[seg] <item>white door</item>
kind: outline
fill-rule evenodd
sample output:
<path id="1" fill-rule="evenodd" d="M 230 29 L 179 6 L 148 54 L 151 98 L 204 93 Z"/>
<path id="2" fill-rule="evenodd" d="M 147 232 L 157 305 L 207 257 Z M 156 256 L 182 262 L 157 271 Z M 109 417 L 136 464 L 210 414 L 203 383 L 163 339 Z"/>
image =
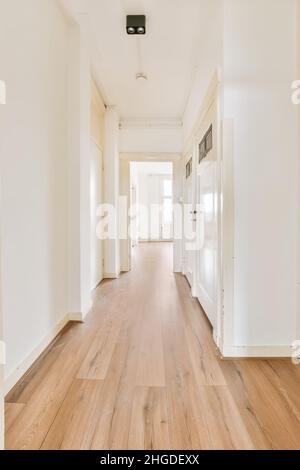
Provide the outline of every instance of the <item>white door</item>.
<path id="1" fill-rule="evenodd" d="M 97 228 L 97 209 L 103 200 L 103 177 L 102 173 L 103 163 L 103 158 L 102 151 L 92 139 L 91 144 L 91 157 L 90 180 L 90 207 L 91 211 L 90 215 L 91 219 L 91 287 L 92 291 L 103 279 L 103 258 L 104 254 L 103 249 L 103 240 L 100 239 L 96 232 Z"/>
<path id="2" fill-rule="evenodd" d="M 184 195 L 184 249 L 184 272 L 191 287 L 193 286 L 194 269 L 194 265 L 195 251 L 191 249 L 191 246 L 193 241 L 192 236 L 194 227 L 193 226 L 193 177 L 192 166 L 191 169 L 191 174 L 185 176 Z M 192 154 L 188 158 L 186 163 L 192 164 Z"/>
<path id="3" fill-rule="evenodd" d="M 216 125 L 216 108 L 214 104 L 209 110 L 203 123 L 201 136 L 199 142 L 199 147 L 197 177 L 197 194 L 196 198 L 197 206 L 197 232 L 201 234 L 200 246 L 196 256 L 197 264 L 197 269 L 196 290 L 197 296 L 213 327 L 217 326 L 216 325 L 218 310 L 218 291 L 219 287 L 218 282 L 219 268 L 218 264 L 219 256 L 219 209 L 218 174 L 217 138 Z M 207 135 L 207 146 L 210 150 L 203 151 L 205 156 L 199 163 L 201 150 L 200 149 L 200 143 L 204 141 L 205 135 Z M 209 129 L 211 129 L 211 132 L 208 136 Z"/>

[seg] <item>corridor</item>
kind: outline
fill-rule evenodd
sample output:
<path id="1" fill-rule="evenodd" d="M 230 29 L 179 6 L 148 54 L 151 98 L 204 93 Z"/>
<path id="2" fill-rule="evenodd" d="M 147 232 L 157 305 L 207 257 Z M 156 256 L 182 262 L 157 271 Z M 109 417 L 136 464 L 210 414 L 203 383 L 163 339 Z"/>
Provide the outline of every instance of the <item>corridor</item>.
<path id="1" fill-rule="evenodd" d="M 6 398 L 6 449 L 220 449 L 294 449 L 300 447 L 300 368 L 292 365 L 290 359 L 258 360 L 221 360 L 214 345 L 211 328 L 197 301 L 191 298 L 189 285 L 182 275 L 172 274 L 172 243 L 145 243 L 138 246 L 134 258 L 132 271 L 123 275 L 116 281 L 105 280 L 95 292 L 93 308 L 85 323 L 70 323 Z"/>

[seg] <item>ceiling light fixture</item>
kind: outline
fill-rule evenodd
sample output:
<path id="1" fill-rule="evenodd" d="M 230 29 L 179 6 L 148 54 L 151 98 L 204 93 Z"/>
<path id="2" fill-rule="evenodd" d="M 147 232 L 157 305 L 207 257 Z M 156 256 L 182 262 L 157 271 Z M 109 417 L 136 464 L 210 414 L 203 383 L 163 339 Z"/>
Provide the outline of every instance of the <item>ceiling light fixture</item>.
<path id="1" fill-rule="evenodd" d="M 143 73 L 137 73 L 136 76 L 136 80 L 141 81 L 147 81 L 148 79 L 148 77 Z"/>
<path id="2" fill-rule="evenodd" d="M 145 35 L 146 33 L 146 16 L 144 15 L 128 15 L 126 18 L 126 26 L 127 34 L 132 35 Z"/>

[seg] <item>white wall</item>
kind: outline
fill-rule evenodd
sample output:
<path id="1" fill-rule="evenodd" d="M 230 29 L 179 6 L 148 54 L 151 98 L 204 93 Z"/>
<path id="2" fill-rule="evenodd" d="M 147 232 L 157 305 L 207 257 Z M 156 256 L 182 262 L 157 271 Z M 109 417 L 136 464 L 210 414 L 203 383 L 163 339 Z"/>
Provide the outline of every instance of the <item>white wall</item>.
<path id="1" fill-rule="evenodd" d="M 79 58 L 79 77 L 80 79 L 78 92 L 80 103 L 80 111 L 78 116 L 80 132 L 80 202 L 79 208 L 80 212 L 80 287 L 81 299 L 80 312 L 83 318 L 87 315 L 92 305 L 91 292 L 91 240 L 90 193 L 91 177 L 90 173 L 91 167 L 91 145 L 90 141 L 91 123 L 91 79 L 90 60 L 87 43 L 82 33 L 80 37 Z"/>
<path id="2" fill-rule="evenodd" d="M 130 216 L 129 218 L 130 198 L 130 189 L 131 185 L 130 170 L 130 162 L 122 159 L 119 159 L 119 179 L 120 195 L 118 211 L 119 215 L 119 233 L 120 241 L 119 245 L 120 261 L 120 272 L 126 272 L 130 271 L 131 267 L 131 248 L 130 239 L 128 238 L 129 230 Z"/>
<path id="3" fill-rule="evenodd" d="M 68 192 L 68 243 L 67 247 L 68 259 L 68 312 L 75 314 L 81 312 L 81 280 L 80 275 L 81 265 L 79 253 L 80 253 L 80 72 L 80 44 L 81 40 L 79 28 L 75 24 L 69 25 L 68 44 L 68 127 L 68 180 L 67 184 Z"/>
<path id="4" fill-rule="evenodd" d="M 55 0 L 27 0 L 1 1 L 0 8 L 0 74 L 7 84 L 7 106 L 0 108 L 1 154 L 2 274 L 2 286 L 4 321 L 4 334 L 7 347 L 7 362 L 5 373 L 7 378 L 33 349 L 68 312 L 67 295 L 67 83 L 67 29 L 64 16 Z"/>
<path id="5" fill-rule="evenodd" d="M 157 233 L 156 238 L 159 239 L 159 217 L 152 219 L 150 216 L 151 205 L 160 205 L 160 182 L 159 178 L 154 176 L 154 174 L 150 174 L 146 172 L 141 172 L 138 176 L 138 187 L 139 225 L 139 241 L 151 241 L 153 234 Z"/>
<path id="6" fill-rule="evenodd" d="M 172 175 L 172 168 L 173 166 L 171 162 L 133 162 L 131 163 L 131 167 L 132 175 L 136 178 L 140 175 L 144 174 L 145 175 L 157 174 L 160 175 Z"/>
<path id="7" fill-rule="evenodd" d="M 120 129 L 119 136 L 119 144 L 120 152 L 129 153 L 161 153 L 159 154 L 168 153 L 177 153 L 182 151 L 183 140 L 182 139 L 182 128 L 177 129 L 143 128 L 138 127 L 136 128 L 128 128 Z"/>
<path id="8" fill-rule="evenodd" d="M 135 162 L 131 162 L 130 165 L 130 203 L 132 207 L 131 218 L 131 222 L 130 220 L 131 226 L 130 230 L 131 244 L 132 248 L 138 245 L 139 239 L 139 226 L 138 213 L 137 208 L 139 195 L 138 186 L 138 174 L 137 167 Z"/>
<path id="9" fill-rule="evenodd" d="M 224 42 L 224 108 L 225 118 L 234 118 L 235 217 L 235 267 L 234 342 L 236 346 L 290 345 L 295 338 L 296 310 L 296 233 L 297 207 L 296 203 L 297 175 L 297 124 L 296 107 L 291 104 L 291 82 L 296 78 L 296 17 L 294 0 L 225 0 Z"/>
<path id="10" fill-rule="evenodd" d="M 92 290 L 96 288 L 103 278 L 104 250 L 104 244 L 97 232 L 97 224 L 98 222 L 97 211 L 99 207 L 103 202 L 103 185 L 102 176 L 103 160 L 102 151 L 93 139 L 91 139 L 91 163 L 90 196 L 91 204 L 90 217 L 91 235 L 90 233 L 91 240 L 90 247 L 91 288 Z"/>
<path id="11" fill-rule="evenodd" d="M 91 121 L 90 136 L 91 158 L 91 166 L 90 171 L 91 177 L 90 181 L 91 209 L 90 213 L 91 223 L 91 248 L 90 252 L 91 276 L 91 286 L 93 290 L 102 280 L 104 268 L 104 243 L 101 234 L 97 233 L 98 223 L 97 210 L 100 204 L 103 204 L 104 191 L 103 178 L 103 158 L 104 136 L 104 125 L 105 105 L 96 85 L 93 79 L 91 85 Z"/>
<path id="12" fill-rule="evenodd" d="M 196 49 L 194 53 L 196 66 L 191 89 L 184 114 L 183 125 L 183 138 L 185 142 L 189 137 L 197 120 L 198 114 L 211 80 L 216 70 L 222 66 L 223 60 L 223 0 L 208 0 L 205 5 L 207 20 L 205 27 L 204 25 L 205 30 L 200 32 L 201 38 L 205 38 L 195 44 Z"/>
<path id="13" fill-rule="evenodd" d="M 68 314 L 72 320 L 83 320 L 91 307 L 91 267 L 90 254 L 91 250 L 90 229 L 91 222 L 90 217 L 90 191 L 91 143 L 91 80 L 90 59 L 85 36 L 80 26 L 75 21 L 68 21 L 67 34 L 68 49 L 65 61 L 68 72 L 67 90 L 68 116 L 67 114 L 68 127 L 67 131 L 68 135 L 68 238 L 67 248 L 68 256 Z"/>
<path id="14" fill-rule="evenodd" d="M 239 355 L 257 353 L 264 355 L 288 353 L 289 347 L 296 337 L 297 253 L 297 191 L 298 179 L 297 142 L 297 108 L 291 104 L 291 82 L 297 78 L 296 61 L 296 0 L 224 0 L 224 4 L 217 0 L 210 2 L 211 12 L 215 11 L 215 22 L 211 22 L 207 34 L 207 41 L 199 52 L 201 59 L 184 117 L 184 142 L 190 137 L 213 71 L 221 65 L 220 74 L 223 85 L 223 118 L 233 126 L 234 199 L 234 312 L 231 325 L 230 344 L 225 344 L 227 350 Z"/>
<path id="15" fill-rule="evenodd" d="M 105 248 L 105 272 L 104 277 L 110 278 L 114 278 L 118 276 L 120 272 L 120 249 L 118 235 L 118 208 L 120 188 L 119 186 L 120 180 L 119 169 L 119 144 L 118 140 L 119 134 L 119 119 L 117 111 L 114 106 L 108 106 L 105 113 L 105 123 L 104 130 L 105 134 L 104 141 L 104 152 L 103 156 L 104 160 L 104 172 L 105 176 L 104 181 L 104 202 L 113 206 L 117 210 L 115 211 L 114 224 L 115 235 L 113 238 L 105 240 L 104 246 Z"/>

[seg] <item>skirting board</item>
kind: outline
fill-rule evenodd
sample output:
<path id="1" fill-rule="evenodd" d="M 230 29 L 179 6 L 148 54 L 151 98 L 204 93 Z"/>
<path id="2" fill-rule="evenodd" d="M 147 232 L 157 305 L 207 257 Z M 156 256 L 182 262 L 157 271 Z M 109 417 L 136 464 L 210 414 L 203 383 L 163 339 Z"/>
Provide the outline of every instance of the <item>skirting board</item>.
<path id="1" fill-rule="evenodd" d="M 39 357 L 47 348 L 56 337 L 67 324 L 71 321 L 75 321 L 82 322 L 82 314 L 68 314 L 52 328 L 46 336 L 42 340 L 8 377 L 5 378 L 4 383 L 4 395 L 8 394 L 9 392 L 17 383 L 22 377 L 30 368 Z"/>
<path id="2" fill-rule="evenodd" d="M 72 313 L 68 315 L 68 321 L 82 322 L 84 321 L 84 317 L 82 313 Z"/>
<path id="3" fill-rule="evenodd" d="M 103 274 L 104 279 L 118 279 L 120 274 L 118 273 L 119 274 L 115 273 L 104 273 L 104 276 Z"/>
<path id="4" fill-rule="evenodd" d="M 280 346 L 223 346 L 222 357 L 226 359 L 227 358 L 290 358 L 292 355 L 292 350 L 291 346 L 287 345 Z"/>
<path id="5" fill-rule="evenodd" d="M 127 273 L 131 271 L 130 267 L 128 265 L 124 266 L 126 265 L 122 265 L 120 269 L 120 274 Z"/>

